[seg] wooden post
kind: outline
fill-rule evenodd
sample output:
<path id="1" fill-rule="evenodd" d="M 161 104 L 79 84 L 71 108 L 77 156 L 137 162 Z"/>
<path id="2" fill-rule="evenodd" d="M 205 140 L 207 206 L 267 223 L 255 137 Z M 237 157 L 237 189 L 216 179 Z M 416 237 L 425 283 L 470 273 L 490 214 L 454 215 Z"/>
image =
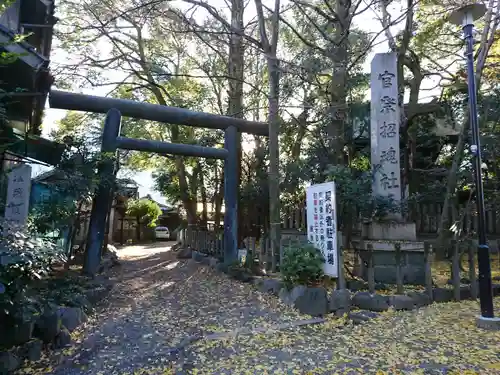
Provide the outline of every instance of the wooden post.
<path id="1" fill-rule="evenodd" d="M 224 233 L 223 232 L 219 232 L 219 233 L 216 237 L 216 247 L 217 255 L 218 257 L 222 257 L 223 253 Z M 220 235 L 220 239 L 219 237 Z"/>
<path id="2" fill-rule="evenodd" d="M 474 300 L 478 298 L 478 287 L 475 266 L 475 248 L 472 243 L 468 242 L 468 255 L 469 273 L 469 277 L 471 285 L 471 296 Z"/>
<path id="3" fill-rule="evenodd" d="M 261 237 L 259 243 L 259 265 L 260 269 L 265 269 L 265 252 L 264 254 L 265 248 L 265 238 L 263 237 Z"/>
<path id="4" fill-rule="evenodd" d="M 338 268 L 338 274 L 337 289 L 344 289 L 346 288 L 346 284 L 344 272 L 343 251 L 343 245 L 342 236 L 340 232 L 338 232 L 337 235 L 337 248 L 338 256 L 337 254 Z"/>
<path id="5" fill-rule="evenodd" d="M 199 232 L 200 231 L 196 230 L 194 232 L 194 250 L 199 251 Z"/>
<path id="6" fill-rule="evenodd" d="M 204 230 L 202 233 L 202 239 L 201 250 L 202 252 L 207 254 L 209 253 L 208 240 L 208 231 Z"/>
<path id="7" fill-rule="evenodd" d="M 367 244 L 368 250 L 368 282 L 369 292 L 373 294 L 374 292 L 375 294 L 375 280 L 374 265 L 373 248 L 372 244 Z"/>
<path id="8" fill-rule="evenodd" d="M 454 298 L 456 301 L 460 301 L 460 267 L 459 252 L 458 250 L 459 246 L 459 242 L 453 239 L 452 244 L 452 264 L 451 268 L 453 288 L 454 292 Z"/>
<path id="9" fill-rule="evenodd" d="M 401 245 L 398 241 L 394 244 L 395 248 L 396 272 L 396 274 L 397 294 L 403 294 L 404 292 L 403 281 L 403 277 L 401 267 L 402 254 L 401 253 Z"/>
<path id="10" fill-rule="evenodd" d="M 424 242 L 424 249 L 425 271 L 425 280 L 426 292 L 429 297 L 432 302 L 433 300 L 433 285 L 431 269 L 432 247 L 430 243 L 428 242 Z"/>

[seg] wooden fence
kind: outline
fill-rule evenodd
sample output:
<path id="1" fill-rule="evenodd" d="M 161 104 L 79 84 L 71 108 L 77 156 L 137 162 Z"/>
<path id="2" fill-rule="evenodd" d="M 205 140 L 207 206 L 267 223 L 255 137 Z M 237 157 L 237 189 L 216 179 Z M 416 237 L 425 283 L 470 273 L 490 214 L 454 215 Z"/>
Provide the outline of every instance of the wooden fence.
<path id="1" fill-rule="evenodd" d="M 477 260 L 476 247 L 470 242 L 465 244 L 466 250 L 457 243 L 452 243 L 452 261 L 435 261 L 430 242 L 424 242 L 424 292 L 431 301 L 443 302 L 453 300 L 474 299 L 478 297 L 477 266 Z M 365 286 L 361 288 L 373 293 L 382 288 L 393 289 L 394 294 L 403 294 L 410 291 L 414 292 L 420 289 L 405 285 L 403 274 L 403 257 L 399 246 L 395 244 L 395 258 L 396 278 L 395 285 L 381 285 L 375 281 L 375 268 L 373 250 L 368 249 L 362 260 L 357 252 L 350 250 L 343 250 L 341 240 L 339 235 L 339 252 L 338 263 L 343 266 L 339 268 L 339 277 L 336 282 L 338 288 L 347 288 L 352 289 L 353 276 L 359 281 L 359 274 L 356 268 L 362 262 L 367 271 Z M 223 260 L 223 236 L 214 232 L 194 230 L 181 230 L 179 234 L 178 241 L 191 248 L 207 255 Z M 280 254 L 272 254 L 269 238 L 264 238 L 257 242 L 254 238 L 245 239 L 246 257 L 252 259 L 254 264 L 262 270 L 275 272 L 279 266 Z M 492 256 L 492 269 L 495 283 L 500 283 L 500 254 L 495 252 Z M 305 237 L 289 235 L 282 239 L 281 253 L 294 244 L 296 240 L 302 241 Z M 496 295 L 500 294 L 500 285 L 494 285 L 494 291 Z M 346 281 L 345 274 L 350 275 L 351 279 Z"/>
<path id="2" fill-rule="evenodd" d="M 246 257 L 252 259 L 264 269 L 272 271 L 276 271 L 281 255 L 286 247 L 291 245 L 292 242 L 296 240 L 302 241 L 308 239 L 300 233 L 292 235 L 286 235 L 282 236 L 282 242 L 281 249 L 279 254 L 273 254 L 269 237 L 263 237 L 258 241 L 253 237 L 246 238 L 244 242 L 246 253 Z M 222 232 L 218 232 L 202 230 L 184 229 L 179 232 L 177 241 L 202 253 L 222 260 L 224 253 L 224 236 Z"/>
<path id="3" fill-rule="evenodd" d="M 443 204 L 439 203 L 420 203 L 415 205 L 410 209 L 409 216 L 411 221 L 416 223 L 417 234 L 424 237 L 437 235 Z M 470 204 L 466 212 L 461 212 L 455 207 L 450 207 L 448 211 L 448 222 L 451 224 L 459 222 L 457 226 L 463 233 L 472 233 L 476 231 L 478 226 L 478 220 L 475 206 Z M 284 209 L 282 217 L 282 229 L 293 229 L 305 232 L 307 228 L 307 220 L 306 207 Z M 488 207 L 486 214 L 486 221 L 487 235 L 496 237 L 500 235 L 500 207 Z M 362 225 L 361 216 L 359 220 L 354 220 L 353 233 L 361 233 Z M 343 224 L 341 218 L 339 218 L 340 229 Z"/>

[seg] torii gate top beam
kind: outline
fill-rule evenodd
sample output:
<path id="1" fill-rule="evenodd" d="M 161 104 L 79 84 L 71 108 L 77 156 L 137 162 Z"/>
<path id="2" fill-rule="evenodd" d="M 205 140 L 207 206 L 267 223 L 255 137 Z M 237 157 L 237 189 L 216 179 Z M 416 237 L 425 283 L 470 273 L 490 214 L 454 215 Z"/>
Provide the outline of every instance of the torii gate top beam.
<path id="1" fill-rule="evenodd" d="M 230 126 L 234 126 L 241 132 L 257 135 L 266 136 L 269 134 L 267 123 L 251 121 L 232 117 L 192 111 L 187 109 L 140 102 L 129 100 L 94 96 L 55 90 L 51 90 L 49 98 L 49 103 L 51 108 L 100 113 L 107 113 L 110 109 L 114 108 L 120 111 L 123 116 L 167 123 L 214 129 L 220 129 L 224 130 Z"/>

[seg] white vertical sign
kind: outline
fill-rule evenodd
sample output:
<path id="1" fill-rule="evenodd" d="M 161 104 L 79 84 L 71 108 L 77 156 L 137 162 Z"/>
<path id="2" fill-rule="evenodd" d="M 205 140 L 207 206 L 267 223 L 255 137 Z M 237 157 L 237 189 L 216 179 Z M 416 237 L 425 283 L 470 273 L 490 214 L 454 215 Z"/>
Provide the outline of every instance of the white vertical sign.
<path id="1" fill-rule="evenodd" d="M 375 55 L 371 63 L 371 78 L 370 82 L 371 90 L 371 162 L 372 166 L 380 166 L 380 170 L 374 175 L 373 194 L 387 197 L 392 196 L 395 201 L 401 201 L 400 142 L 399 136 L 400 116 L 399 96 L 397 76 L 397 52 L 381 53 Z"/>
<path id="2" fill-rule="evenodd" d="M 325 259 L 324 273 L 332 277 L 338 277 L 338 261 L 336 211 L 335 185 L 333 181 L 309 186 L 306 191 L 307 223 L 308 227 L 307 231 L 308 239 L 313 245 L 321 251 Z"/>
<path id="3" fill-rule="evenodd" d="M 13 224 L 22 226 L 26 224 L 29 210 L 29 202 L 31 186 L 31 166 L 24 164 L 13 168 L 8 174 L 8 184 L 5 211 L 5 220 Z"/>

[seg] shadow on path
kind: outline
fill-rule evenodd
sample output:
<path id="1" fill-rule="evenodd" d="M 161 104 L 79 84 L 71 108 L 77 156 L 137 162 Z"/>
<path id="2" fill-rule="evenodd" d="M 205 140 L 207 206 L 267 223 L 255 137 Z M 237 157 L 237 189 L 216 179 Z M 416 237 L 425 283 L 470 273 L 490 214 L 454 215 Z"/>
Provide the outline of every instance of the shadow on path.
<path id="1" fill-rule="evenodd" d="M 475 317 L 479 309 L 476 301 L 435 305 L 417 311 L 407 312 L 390 311 L 361 326 L 344 325 L 344 319 L 329 318 L 325 324 L 296 327 L 280 331 L 268 331 L 274 325 L 294 322 L 307 318 L 282 305 L 277 298 L 259 293 L 250 284 L 241 284 L 191 260 L 178 260 L 170 248 L 171 243 L 158 243 L 145 246 L 130 246 L 118 250 L 122 265 L 113 272 L 117 283 L 106 307 L 86 326 L 74 333 L 75 345 L 59 353 L 58 364 L 44 372 L 58 375 L 75 374 L 113 375 L 168 374 L 376 374 L 381 370 L 383 374 L 463 374 L 496 374 L 500 373 L 500 332 L 486 332 L 475 328 Z M 174 349 L 189 336 L 228 331 L 234 333 L 217 340 L 200 340 L 179 351 Z M 243 329 L 256 328 L 261 332 L 252 335 L 236 334 Z M 500 298 L 496 298 L 496 306 L 500 306 Z"/>

